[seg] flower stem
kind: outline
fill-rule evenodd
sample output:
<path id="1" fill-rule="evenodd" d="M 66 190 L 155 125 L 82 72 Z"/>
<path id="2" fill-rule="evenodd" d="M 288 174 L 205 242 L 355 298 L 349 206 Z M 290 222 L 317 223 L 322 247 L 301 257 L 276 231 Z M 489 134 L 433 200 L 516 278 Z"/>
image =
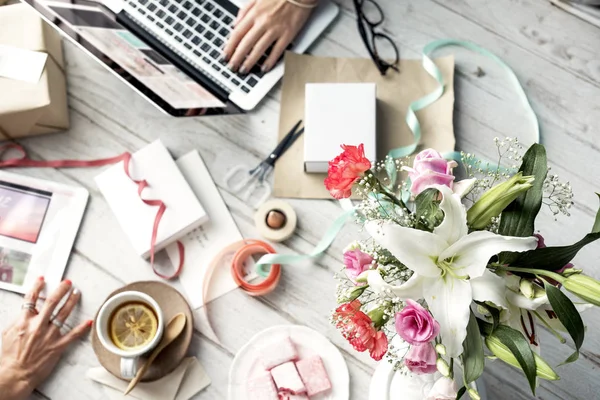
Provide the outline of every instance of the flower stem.
<path id="1" fill-rule="evenodd" d="M 545 270 L 515 267 L 511 267 L 495 263 L 491 265 L 495 268 L 513 272 L 520 272 L 527 273 L 549 277 L 555 280 L 560 283 L 562 283 L 565 281 L 565 277 L 555 272 Z"/>
<path id="2" fill-rule="evenodd" d="M 566 339 L 561 336 L 555 329 L 551 327 L 549 323 L 536 311 L 532 311 L 533 313 L 546 327 L 562 344 L 566 343 Z"/>

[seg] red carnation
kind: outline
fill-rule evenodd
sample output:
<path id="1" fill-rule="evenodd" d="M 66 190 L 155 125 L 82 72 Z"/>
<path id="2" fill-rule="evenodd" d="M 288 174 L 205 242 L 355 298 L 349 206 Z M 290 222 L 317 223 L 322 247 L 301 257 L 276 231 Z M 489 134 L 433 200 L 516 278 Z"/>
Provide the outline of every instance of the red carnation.
<path id="1" fill-rule="evenodd" d="M 358 146 L 342 145 L 343 152 L 333 160 L 329 162 L 328 175 L 324 182 L 326 187 L 334 198 L 338 199 L 350 197 L 353 184 L 364 174 L 364 172 L 371 168 L 371 162 L 365 157 L 364 148 L 364 144 Z"/>
<path id="2" fill-rule="evenodd" d="M 382 332 L 375 329 L 369 316 L 360 310 L 361 304 L 359 300 L 355 300 L 351 302 L 343 304 L 337 308 L 334 314 L 334 319 L 336 322 L 336 326 L 341 332 L 345 339 L 359 352 L 363 352 L 368 350 L 372 358 L 377 361 L 381 360 L 386 353 L 388 348 L 388 341 L 386 335 Z"/>

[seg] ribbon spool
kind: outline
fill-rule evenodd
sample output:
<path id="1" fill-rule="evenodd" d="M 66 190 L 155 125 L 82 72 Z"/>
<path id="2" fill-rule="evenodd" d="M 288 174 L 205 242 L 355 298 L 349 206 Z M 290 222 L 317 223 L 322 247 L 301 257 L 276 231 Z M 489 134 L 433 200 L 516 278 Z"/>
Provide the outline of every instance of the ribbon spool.
<path id="1" fill-rule="evenodd" d="M 274 242 L 281 242 L 286 240 L 294 234 L 297 224 L 297 216 L 291 205 L 281 200 L 270 200 L 261 205 L 256 212 L 254 218 L 256 227 L 260 235 L 265 238 Z"/>
<path id="2" fill-rule="evenodd" d="M 273 291 L 278 284 L 281 276 L 281 264 L 276 264 L 272 265 L 266 278 L 258 283 L 254 284 L 247 282 L 244 278 L 244 263 L 252 256 L 258 254 L 275 254 L 275 249 L 266 242 L 255 240 L 246 240 L 244 245 L 236 251 L 232 261 L 231 268 L 232 277 L 242 290 L 252 296 L 260 296 L 265 295 Z"/>

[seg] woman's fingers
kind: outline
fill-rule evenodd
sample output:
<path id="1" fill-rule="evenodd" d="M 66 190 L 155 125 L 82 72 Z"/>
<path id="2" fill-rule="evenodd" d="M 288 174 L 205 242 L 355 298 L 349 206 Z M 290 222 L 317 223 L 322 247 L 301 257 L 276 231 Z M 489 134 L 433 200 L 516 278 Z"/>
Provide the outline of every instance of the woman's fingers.
<path id="1" fill-rule="evenodd" d="M 68 332 L 60 338 L 57 344 L 60 347 L 66 348 L 70 344 L 75 341 L 83 337 L 89 330 L 93 324 L 93 320 L 89 320 L 81 324 L 80 324 Z"/>
<path id="2" fill-rule="evenodd" d="M 293 35 L 286 34 L 280 37 L 275 44 L 272 49 L 267 59 L 262 66 L 263 72 L 266 72 L 272 69 L 279 59 L 293 38 Z"/>
<path id="3" fill-rule="evenodd" d="M 238 13 L 234 22 L 234 26 L 235 26 L 239 23 L 255 4 L 255 0 L 251 0 L 241 8 L 239 9 Z"/>
<path id="4" fill-rule="evenodd" d="M 247 56 L 253 48 L 265 33 L 265 28 L 261 25 L 257 25 L 255 24 L 251 30 L 246 34 L 240 43 L 237 47 L 229 63 L 230 68 L 235 71 L 238 67 L 242 66 L 239 70 L 240 74 L 244 74 L 248 72 L 242 64 L 245 60 Z"/>
<path id="5" fill-rule="evenodd" d="M 250 71 L 252 68 L 260 58 L 275 41 L 277 38 L 277 34 L 271 31 L 264 34 L 253 47 L 250 53 L 243 62 L 240 72 L 244 73 Z"/>
<path id="6" fill-rule="evenodd" d="M 40 276 L 34 283 L 31 289 L 26 295 L 24 299 L 24 303 L 31 303 L 35 307 L 40 294 L 44 287 L 45 283 L 43 276 Z M 26 317 L 29 317 L 37 315 L 37 311 L 28 308 L 24 308 L 23 311 Z"/>
<path id="7" fill-rule="evenodd" d="M 233 56 L 240 43 L 245 37 L 252 28 L 254 23 L 252 18 L 244 18 L 240 23 L 236 25 L 223 51 L 223 59 L 228 62 Z"/>
<path id="8" fill-rule="evenodd" d="M 49 322 L 52 315 L 63 297 L 68 293 L 72 286 L 71 280 L 63 280 L 58 287 L 46 300 L 40 314 L 41 323 L 43 324 Z"/>
<path id="9" fill-rule="evenodd" d="M 55 313 L 53 319 L 57 321 L 61 324 L 65 322 L 73 310 L 76 305 L 79 301 L 81 297 L 81 292 L 75 288 L 70 293 L 69 297 L 59 311 Z M 60 331 L 59 327 L 55 325 L 52 325 L 53 328 Z"/>

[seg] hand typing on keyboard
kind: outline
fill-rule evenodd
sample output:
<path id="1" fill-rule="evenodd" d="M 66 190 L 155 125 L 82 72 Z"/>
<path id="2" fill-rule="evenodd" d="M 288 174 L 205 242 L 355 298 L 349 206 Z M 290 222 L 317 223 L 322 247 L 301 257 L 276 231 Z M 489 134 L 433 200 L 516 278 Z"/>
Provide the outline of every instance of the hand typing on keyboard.
<path id="1" fill-rule="evenodd" d="M 250 0 L 239 12 L 235 23 L 235 27 L 223 51 L 223 59 L 229 62 L 229 67 L 234 71 L 238 69 L 241 74 L 248 73 L 262 57 L 263 61 L 260 67 L 263 73 L 273 68 L 285 50 L 305 24 L 309 17 L 314 6 L 319 0 Z M 266 61 L 262 56 L 267 52 Z"/>

